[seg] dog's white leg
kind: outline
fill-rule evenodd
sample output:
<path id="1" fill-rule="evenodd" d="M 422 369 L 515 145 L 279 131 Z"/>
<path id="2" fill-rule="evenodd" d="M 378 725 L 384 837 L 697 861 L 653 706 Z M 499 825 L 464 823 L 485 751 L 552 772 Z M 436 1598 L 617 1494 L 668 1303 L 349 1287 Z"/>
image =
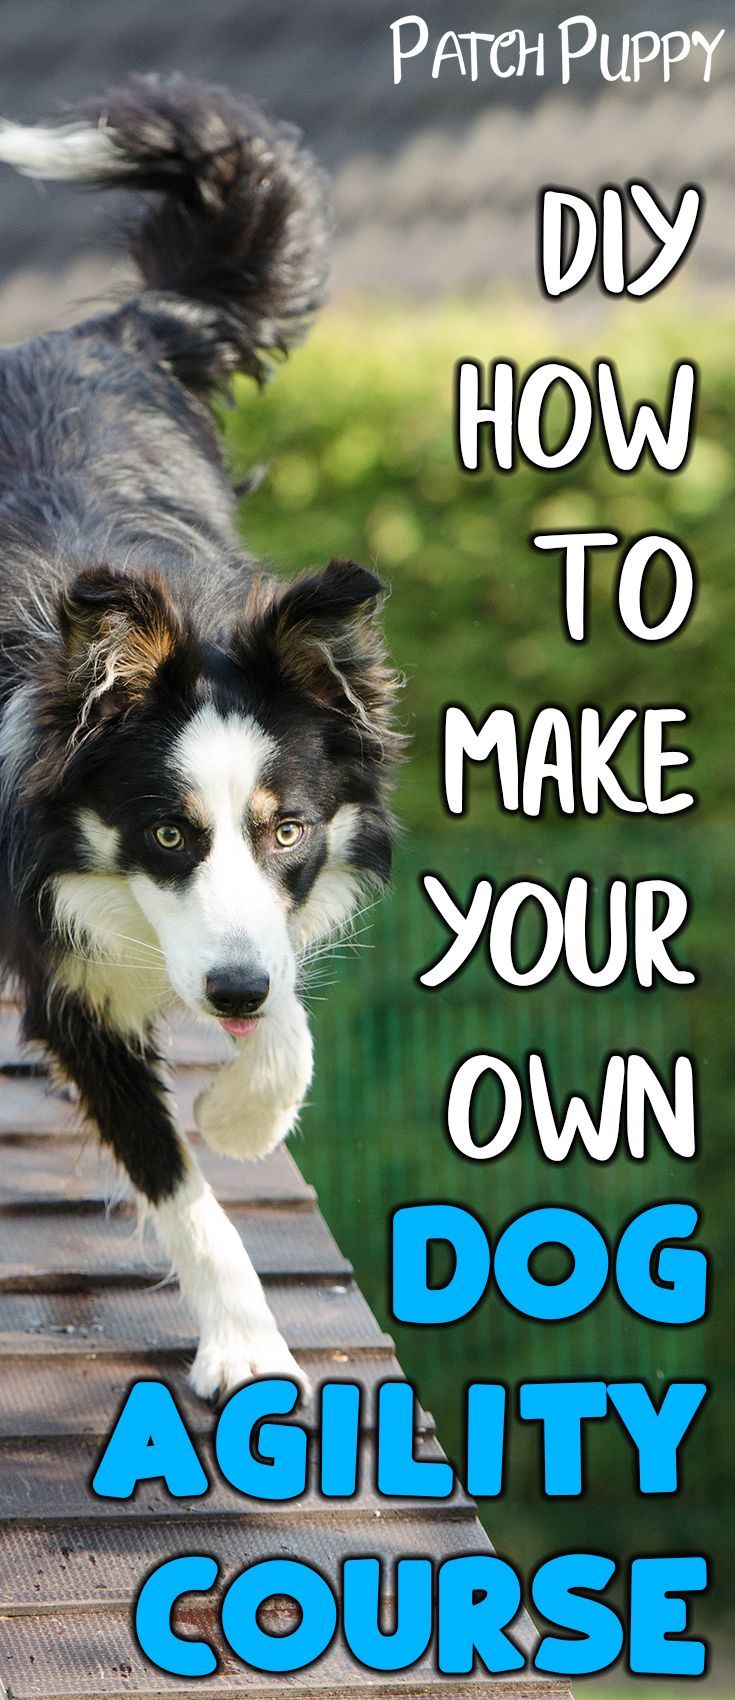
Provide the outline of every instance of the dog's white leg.
<path id="1" fill-rule="evenodd" d="M 293 1358 L 267 1304 L 258 1275 L 236 1229 L 217 1202 L 192 1157 L 185 1178 L 170 1197 L 152 1208 L 156 1229 L 177 1274 L 184 1297 L 196 1321 L 199 1334 L 199 1345 L 189 1376 L 194 1390 L 205 1399 L 225 1393 L 253 1376 L 266 1375 L 294 1378 L 308 1397 L 309 1384 Z"/>
<path id="2" fill-rule="evenodd" d="M 78 1084 L 82 1105 L 131 1179 L 146 1214 L 152 1219 L 196 1325 L 200 1343 L 190 1377 L 197 1392 L 208 1397 L 227 1391 L 258 1374 L 284 1375 L 305 1384 L 269 1309 L 256 1272 L 236 1230 L 214 1198 L 176 1121 L 157 1054 L 102 1025 L 92 1008 L 67 991 L 61 997 L 47 998 L 29 1015 L 31 1036 L 42 1038 L 61 1069 Z"/>
<path id="3" fill-rule="evenodd" d="M 204 1138 L 212 1147 L 240 1158 L 260 1158 L 276 1147 L 293 1128 L 312 1076 L 312 1041 L 305 1012 L 298 998 L 292 993 L 262 1019 L 254 1033 L 239 1041 L 232 1060 L 224 1065 L 213 1082 L 195 1102 L 195 1119 Z"/>

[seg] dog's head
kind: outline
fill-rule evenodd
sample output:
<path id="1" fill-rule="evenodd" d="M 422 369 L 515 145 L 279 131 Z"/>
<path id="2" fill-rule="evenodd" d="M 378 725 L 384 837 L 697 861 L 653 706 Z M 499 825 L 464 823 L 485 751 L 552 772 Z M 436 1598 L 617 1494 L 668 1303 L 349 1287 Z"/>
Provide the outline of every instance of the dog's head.
<path id="1" fill-rule="evenodd" d="M 286 583 L 254 579 L 232 629 L 214 645 L 178 613 L 161 577 L 96 569 L 80 575 L 64 596 L 56 636 L 35 686 L 40 744 L 29 787 L 54 823 L 45 857 L 46 884 L 57 893 L 56 917 L 81 950 L 99 949 L 105 924 L 95 927 L 88 891 L 103 881 L 122 883 L 154 934 L 173 991 L 192 1009 L 221 1019 L 232 1032 L 244 1031 L 294 985 L 300 951 L 349 919 L 364 880 L 388 878 L 392 822 L 384 799 L 398 744 L 390 723 L 395 677 L 387 665 L 375 617 L 382 587 L 374 575 L 350 562 L 333 561 L 322 572 Z"/>

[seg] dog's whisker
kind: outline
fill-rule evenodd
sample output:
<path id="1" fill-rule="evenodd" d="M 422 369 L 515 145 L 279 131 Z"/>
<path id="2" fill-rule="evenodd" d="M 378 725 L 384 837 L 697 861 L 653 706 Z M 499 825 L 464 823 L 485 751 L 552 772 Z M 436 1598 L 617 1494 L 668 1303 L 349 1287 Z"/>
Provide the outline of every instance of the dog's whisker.
<path id="1" fill-rule="evenodd" d="M 142 950 L 158 956 L 165 960 L 165 954 L 161 948 L 131 935 L 124 934 L 99 925 L 95 923 L 95 932 L 105 937 L 134 945 Z"/>
<path id="2" fill-rule="evenodd" d="M 161 968 L 154 967 L 149 964 L 125 959 L 83 955 L 75 949 L 74 954 L 74 961 L 95 967 L 103 968 L 106 973 L 108 969 L 115 969 L 123 971 L 135 970 L 136 973 L 142 973 L 160 976 L 165 971 Z"/>

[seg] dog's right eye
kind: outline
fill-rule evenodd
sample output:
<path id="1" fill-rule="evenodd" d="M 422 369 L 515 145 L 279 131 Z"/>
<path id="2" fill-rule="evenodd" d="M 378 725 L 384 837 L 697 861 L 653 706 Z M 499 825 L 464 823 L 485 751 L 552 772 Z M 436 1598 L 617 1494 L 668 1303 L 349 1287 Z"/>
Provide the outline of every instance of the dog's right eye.
<path id="1" fill-rule="evenodd" d="M 154 837 L 157 844 L 163 849 L 169 851 L 181 850 L 184 846 L 184 837 L 179 827 L 171 823 L 164 823 L 154 829 Z"/>

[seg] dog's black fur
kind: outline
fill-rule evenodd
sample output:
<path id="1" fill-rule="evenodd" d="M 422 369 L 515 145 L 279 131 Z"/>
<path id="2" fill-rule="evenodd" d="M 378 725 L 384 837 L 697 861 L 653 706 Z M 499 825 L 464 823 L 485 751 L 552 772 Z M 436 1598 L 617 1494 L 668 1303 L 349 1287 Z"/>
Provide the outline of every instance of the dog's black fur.
<path id="1" fill-rule="evenodd" d="M 255 855 L 291 915 L 305 904 L 329 858 L 329 822 L 347 805 L 357 812 L 345 860 L 356 876 L 388 876 L 391 826 L 384 795 L 395 747 L 388 720 L 393 681 L 372 619 L 381 586 L 373 574 L 344 561 L 287 585 L 258 572 L 236 538 L 233 494 L 220 453 L 211 404 L 233 372 L 264 379 L 271 361 L 299 336 L 322 299 L 329 247 L 323 182 L 292 132 L 270 123 L 252 103 L 178 79 L 139 78 L 105 95 L 58 135 L 81 137 L 73 174 L 88 183 L 153 191 L 155 198 L 130 239 L 142 290 L 118 309 L 0 353 L 0 899 L 3 961 L 25 995 L 27 1037 L 44 1043 L 141 1193 L 155 1205 L 173 1197 L 191 1171 L 160 1068 L 153 1019 L 147 1015 L 129 1032 L 111 1004 L 87 994 L 83 971 L 69 979 L 69 957 L 98 959 L 100 946 L 81 920 L 71 938 L 55 907 L 60 876 L 142 873 L 165 889 L 186 886 L 208 855 L 211 827 L 187 822 L 181 856 L 174 860 L 151 837 L 150 817 L 182 814 L 181 788 L 169 760 L 172 743 L 206 700 L 221 716 L 252 716 L 277 750 L 267 776 L 276 803 L 308 815 L 308 844 L 291 860 L 277 861 L 254 834 Z M 97 864 L 79 822 L 86 810 L 114 840 L 113 861 Z M 25 168 L 44 171 L 32 152 Z"/>

